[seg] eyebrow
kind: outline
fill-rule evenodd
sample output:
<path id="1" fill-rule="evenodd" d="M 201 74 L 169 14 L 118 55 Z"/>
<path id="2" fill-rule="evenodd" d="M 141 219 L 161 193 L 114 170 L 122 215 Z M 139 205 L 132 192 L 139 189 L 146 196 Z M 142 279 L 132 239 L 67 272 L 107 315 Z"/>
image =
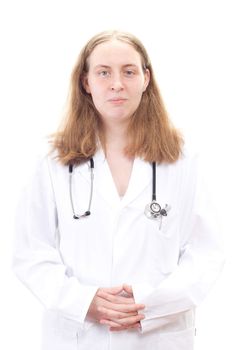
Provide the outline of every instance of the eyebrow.
<path id="1" fill-rule="evenodd" d="M 97 65 L 93 68 L 95 69 L 102 68 L 110 68 L 112 67 L 107 65 L 101 64 Z M 124 68 L 129 67 L 133 67 L 137 68 L 138 66 L 136 64 L 132 64 L 131 63 L 127 64 L 124 64 L 123 66 Z"/>

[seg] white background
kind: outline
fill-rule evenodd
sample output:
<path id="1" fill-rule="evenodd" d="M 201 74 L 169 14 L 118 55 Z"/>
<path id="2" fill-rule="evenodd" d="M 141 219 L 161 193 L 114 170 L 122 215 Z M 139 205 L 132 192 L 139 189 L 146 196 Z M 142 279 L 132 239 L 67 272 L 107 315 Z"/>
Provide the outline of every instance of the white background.
<path id="1" fill-rule="evenodd" d="M 209 296 L 199 308 L 197 314 L 197 327 L 196 350 L 213 349 L 233 349 L 231 333 L 231 316 L 233 309 L 232 297 L 233 293 L 232 283 L 233 267 L 232 252 L 233 236 L 232 213 L 233 178 L 232 169 L 232 117 L 233 113 L 232 100 L 233 70 L 232 36 L 233 28 L 231 1 L 185 0 L 158 1 L 102 0 L 96 1 L 52 0 L 0 1 L 0 113 L 1 171 L 0 194 L 1 215 L 0 246 L 0 274 L 1 278 L 0 319 L 1 326 L 0 349 L 10 349 L 39 350 L 41 306 L 27 290 L 16 280 L 10 268 L 15 207 L 20 190 L 32 171 L 38 155 L 45 150 L 46 136 L 55 131 L 61 119 L 67 95 L 70 74 L 80 49 L 91 36 L 105 29 L 120 29 L 132 32 L 142 40 L 148 51 L 152 60 L 157 80 L 170 115 L 175 124 L 182 129 L 188 141 L 200 149 L 203 157 L 203 168 L 208 176 L 211 189 L 219 210 L 222 232 L 225 243 L 227 261 L 222 275 Z"/>

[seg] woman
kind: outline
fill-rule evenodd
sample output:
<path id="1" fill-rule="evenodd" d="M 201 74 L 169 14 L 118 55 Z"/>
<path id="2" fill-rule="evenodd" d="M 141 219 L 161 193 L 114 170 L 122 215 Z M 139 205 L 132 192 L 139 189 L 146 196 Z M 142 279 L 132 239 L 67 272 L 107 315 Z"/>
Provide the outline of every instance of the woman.
<path id="1" fill-rule="evenodd" d="M 195 308 L 205 297 L 218 275 L 223 261 L 213 214 L 199 175 L 196 156 L 188 153 L 184 147 L 182 137 L 169 120 L 156 84 L 148 55 L 139 40 L 130 34 L 115 31 L 101 33 L 90 40 L 82 51 L 73 72 L 69 108 L 65 122 L 53 139 L 53 152 L 40 163 L 31 184 L 24 193 L 17 214 L 17 235 L 14 262 L 14 268 L 17 275 L 45 306 L 42 350 L 105 349 L 139 349 L 186 350 L 193 349 Z"/>

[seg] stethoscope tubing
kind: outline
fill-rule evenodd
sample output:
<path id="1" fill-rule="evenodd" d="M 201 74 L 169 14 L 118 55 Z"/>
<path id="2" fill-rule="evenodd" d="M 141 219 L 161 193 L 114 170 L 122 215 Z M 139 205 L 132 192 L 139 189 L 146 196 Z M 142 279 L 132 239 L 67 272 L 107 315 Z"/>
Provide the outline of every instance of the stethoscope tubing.
<path id="1" fill-rule="evenodd" d="M 170 207 L 166 204 L 165 208 L 162 209 L 159 203 L 157 203 L 156 198 L 156 162 L 152 162 L 152 199 L 151 203 L 146 206 L 145 210 L 145 214 L 147 218 L 151 219 L 155 219 L 162 218 L 162 216 L 167 216 L 167 212 L 169 208 Z M 74 219 L 80 219 L 91 215 L 91 207 L 93 194 L 94 180 L 94 162 L 93 157 L 89 159 L 90 164 L 89 169 L 90 167 L 90 179 L 91 181 L 88 208 L 83 214 L 77 214 L 75 210 L 74 204 L 72 187 L 73 183 L 72 184 L 73 174 L 73 164 L 69 164 L 69 193 L 71 205 L 72 210 Z"/>
<path id="2" fill-rule="evenodd" d="M 91 206 L 93 194 L 94 173 L 94 162 L 93 158 L 90 158 L 89 163 L 90 161 L 90 174 L 91 182 L 89 200 L 87 212 L 86 210 L 84 214 L 77 214 L 74 208 L 73 194 L 72 187 L 73 169 L 73 164 L 69 164 L 69 188 L 70 200 L 74 219 L 78 219 L 91 215 Z"/>

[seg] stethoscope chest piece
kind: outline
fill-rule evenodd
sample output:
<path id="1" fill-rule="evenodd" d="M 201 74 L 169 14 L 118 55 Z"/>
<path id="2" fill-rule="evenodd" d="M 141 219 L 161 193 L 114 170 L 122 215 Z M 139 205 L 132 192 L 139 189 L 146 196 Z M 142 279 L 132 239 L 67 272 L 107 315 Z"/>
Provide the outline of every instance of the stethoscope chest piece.
<path id="1" fill-rule="evenodd" d="M 167 216 L 167 214 L 171 207 L 166 204 L 164 208 L 162 208 L 160 204 L 156 201 L 156 164 L 154 161 L 152 164 L 152 182 L 153 186 L 152 191 L 152 201 L 147 205 L 146 205 L 144 213 L 147 218 L 160 221 L 159 222 L 159 228 L 161 228 L 162 222 L 162 218 Z M 90 188 L 90 194 L 88 208 L 83 214 L 77 214 L 74 207 L 72 187 L 73 166 L 71 163 L 69 166 L 69 187 L 71 207 L 72 208 L 73 216 L 74 219 L 79 219 L 87 217 L 91 215 L 91 211 L 90 210 L 92 201 L 93 189 L 93 181 L 94 173 L 93 175 L 94 166 L 94 162 L 93 158 L 90 158 L 90 167 L 89 165 L 90 173 L 90 181 L 91 185 Z"/>
<path id="2" fill-rule="evenodd" d="M 152 202 L 147 205 L 146 204 L 145 210 L 144 212 L 146 217 L 150 219 L 158 219 L 156 220 L 162 219 L 163 216 L 167 216 L 167 212 L 168 212 L 170 208 L 171 207 L 166 204 L 164 208 L 161 208 L 160 204 L 158 203 L 154 200 L 152 200 Z"/>
<path id="3" fill-rule="evenodd" d="M 153 173 L 152 184 L 153 188 L 152 189 L 152 201 L 147 205 L 146 205 L 144 213 L 147 218 L 149 219 L 158 220 L 160 223 L 159 227 L 161 228 L 162 222 L 162 218 L 167 216 L 167 214 L 171 207 L 167 204 L 166 203 L 164 208 L 160 207 L 162 206 L 156 201 L 156 164 L 154 161 L 152 164 L 152 175 Z"/>

